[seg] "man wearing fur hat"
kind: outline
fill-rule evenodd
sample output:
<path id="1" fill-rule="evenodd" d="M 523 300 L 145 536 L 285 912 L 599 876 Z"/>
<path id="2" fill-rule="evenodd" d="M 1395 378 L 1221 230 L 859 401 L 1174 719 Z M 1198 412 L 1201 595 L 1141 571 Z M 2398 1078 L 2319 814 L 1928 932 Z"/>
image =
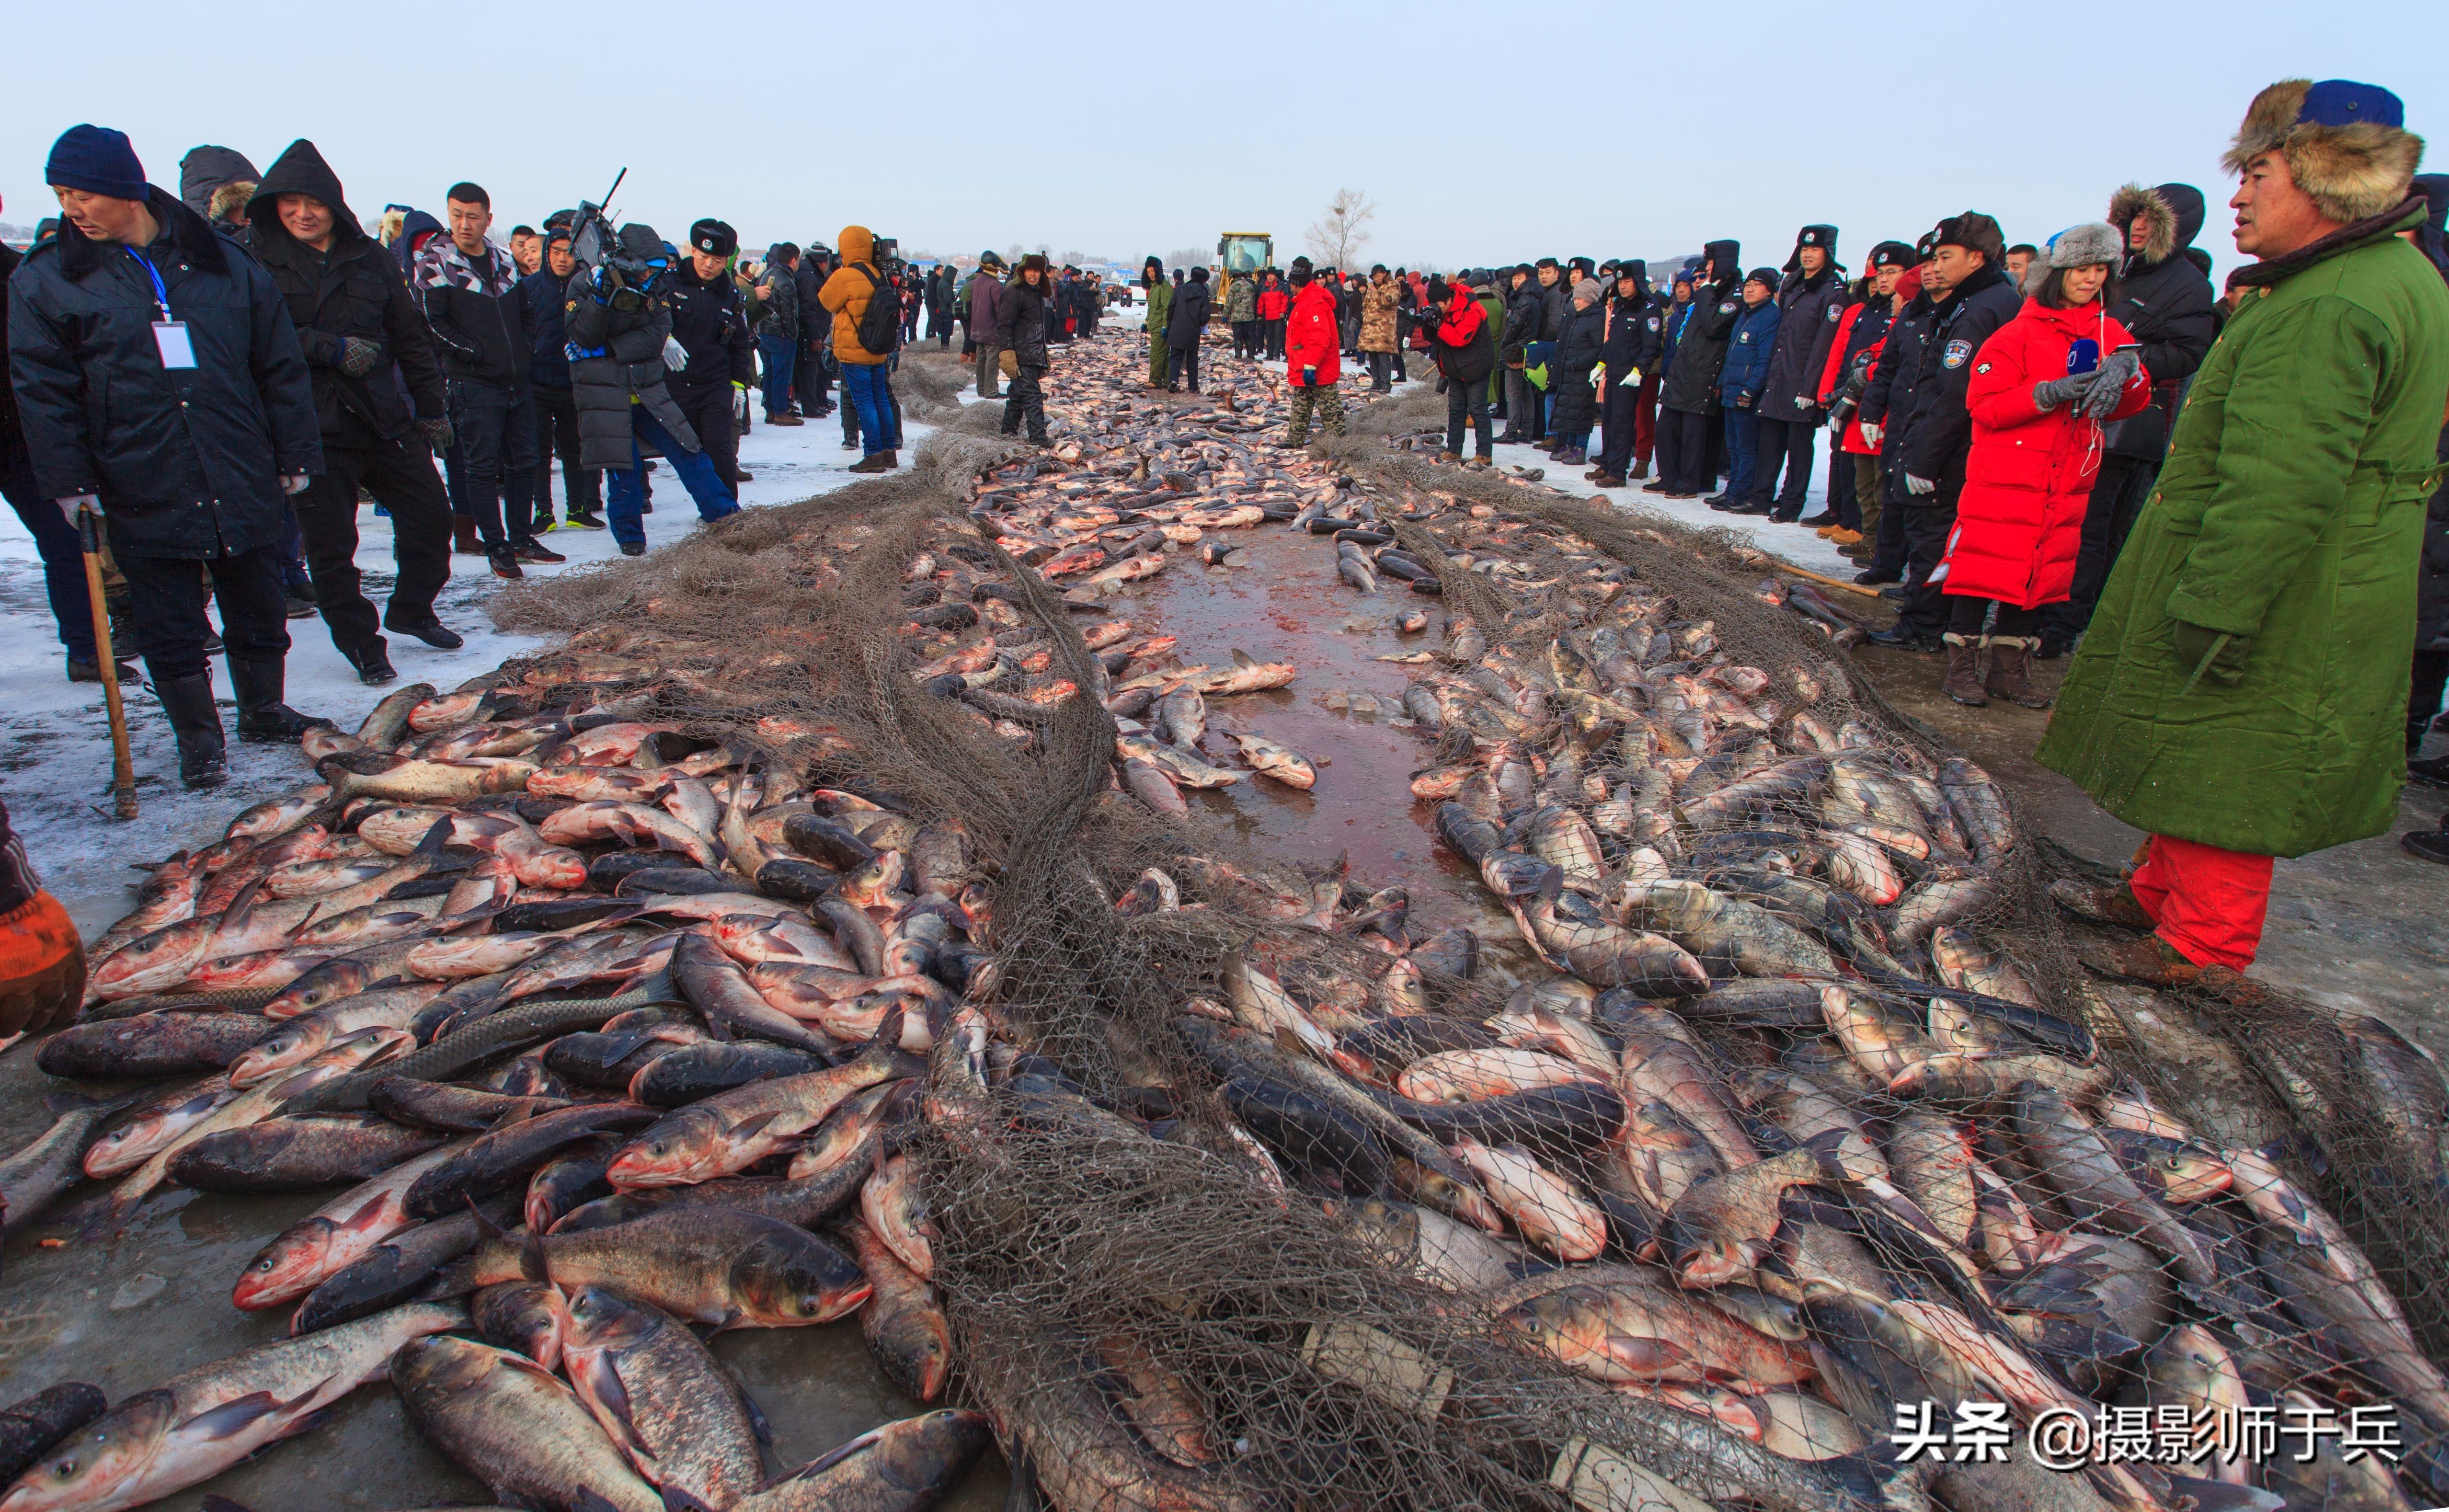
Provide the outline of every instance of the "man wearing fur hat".
<path id="1" fill-rule="evenodd" d="M 2256 97 L 2224 163 L 2242 182 L 2232 200 L 2237 249 L 2260 260 L 2229 279 L 2236 312 L 2203 364 L 2175 426 L 2166 468 L 2110 578 L 2037 756 L 2150 838 L 2129 880 L 2112 887 L 2061 881 L 2052 892 L 2072 913 L 2150 933 L 2085 957 L 2097 971 L 2163 985 L 2197 983 L 2243 1001 L 2260 991 L 2240 975 L 2259 949 L 2274 856 L 2295 856 L 2383 832 L 2395 817 L 2423 505 L 2443 473 L 2434 450 L 2449 388 L 2449 287 L 2400 232 L 2421 224 L 2425 207 L 2408 189 L 2422 150 L 2393 94 L 2363 83 L 2291 80 Z"/>

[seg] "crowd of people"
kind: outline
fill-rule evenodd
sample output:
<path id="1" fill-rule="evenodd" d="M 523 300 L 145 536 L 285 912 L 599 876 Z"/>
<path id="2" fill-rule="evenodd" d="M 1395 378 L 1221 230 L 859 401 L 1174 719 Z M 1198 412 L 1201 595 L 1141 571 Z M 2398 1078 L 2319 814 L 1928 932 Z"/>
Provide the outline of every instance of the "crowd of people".
<path id="1" fill-rule="evenodd" d="M 1489 468 L 1496 440 L 1537 446 L 1601 490 L 1631 489 L 1819 533 L 1899 608 L 1879 647 L 1944 657 L 1947 697 L 2050 708 L 2031 664 L 2075 651 L 2038 756 L 2152 838 L 2127 882 L 2060 888 L 2073 910 L 2150 929 L 2130 963 L 2141 979 L 2184 982 L 2251 960 L 2273 859 L 2385 831 L 2405 778 L 2449 787 L 2449 759 L 2414 760 L 2449 680 L 2448 179 L 2424 177 L 2397 96 L 2368 84 L 2286 81 L 2257 97 L 2227 158 L 2243 267 L 2214 293 L 2202 191 L 2183 183 L 2116 188 L 2102 219 L 2013 245 L 1996 218 L 1969 209 L 1845 264 L 1836 224 L 1803 224 L 1782 263 L 1744 267 L 1738 242 L 1718 240 L 1658 277 L 1643 259 L 1550 258 L 1452 274 L 1314 265 L 1233 271 L 1142 265 L 1150 389 L 1196 394 L 1214 331 L 1233 361 L 1283 363 L 1290 447 L 1343 431 L 1342 362 L 1359 362 L 1375 394 L 1433 375 L 1447 402 L 1443 464 Z M 293 740 L 311 721 L 283 703 L 284 620 L 302 597 L 369 685 L 393 679 L 382 630 L 457 646 L 433 610 L 453 550 L 482 552 L 499 575 L 561 557 L 540 542 L 549 530 L 608 527 L 626 553 L 643 552 L 653 452 L 710 521 L 738 510 L 738 439 L 753 407 L 780 427 L 836 412 L 864 474 L 897 467 L 902 427 L 890 376 L 905 342 L 959 340 L 1008 435 L 1047 445 L 1046 379 L 1063 344 L 1094 337 L 1109 296 L 1101 276 L 1034 255 L 911 270 L 863 227 L 746 261 L 730 225 L 702 219 L 679 250 L 649 227 L 563 210 L 495 243 L 491 197 L 466 181 L 445 191 L 443 218 L 394 204 L 368 233 L 313 144 L 297 142 L 262 176 L 223 148 L 190 153 L 183 199 L 152 186 L 124 134 L 82 125 L 58 139 L 48 168 L 63 215 L 27 256 L 9 252 L 6 493 L 39 542 L 72 679 L 96 675 L 79 531 L 106 546 L 133 648 L 178 735 L 184 781 L 220 782 L 224 757 L 206 655 L 224 649 L 241 739 Z M 398 577 L 378 617 L 354 566 L 360 496 L 391 515 Z M 2405 837 L 2415 853 L 2449 863 L 2447 833 Z M 218 598 L 226 648 L 214 648 L 205 595 Z"/>
<path id="2" fill-rule="evenodd" d="M 336 171 L 310 141 L 295 142 L 261 174 L 231 148 L 201 146 L 183 159 L 180 195 L 154 186 L 125 133 L 82 124 L 56 140 L 45 169 L 60 206 L 26 253 L 0 247 L 10 382 L 0 393 L 0 484 L 37 544 L 70 681 L 103 676 L 85 557 L 101 558 L 115 675 L 133 681 L 137 658 L 177 737 L 183 782 L 205 787 L 224 780 L 227 756 L 208 657 L 223 658 L 241 741 L 292 741 L 316 721 L 284 702 L 288 619 L 320 614 L 337 648 L 370 687 L 395 681 L 386 631 L 449 649 L 465 644 L 434 609 L 455 552 L 482 554 L 497 577 L 567 559 L 541 540 L 553 529 L 608 529 L 623 554 L 644 554 L 653 466 L 668 468 L 705 522 L 738 512 L 738 448 L 757 385 L 766 423 L 789 426 L 839 410 L 855 474 L 897 468 L 903 427 L 890 375 L 924 307 L 949 331 L 953 281 L 879 254 L 866 227 L 843 227 L 839 249 L 775 244 L 762 262 L 743 260 L 734 228 L 710 217 L 690 226 L 685 252 L 644 223 L 613 226 L 590 206 L 556 212 L 496 242 L 492 197 L 472 181 L 447 187 L 442 217 L 396 204 L 361 224 Z M 379 614 L 364 592 L 357 560 L 360 504 L 389 517 L 396 575 Z"/>

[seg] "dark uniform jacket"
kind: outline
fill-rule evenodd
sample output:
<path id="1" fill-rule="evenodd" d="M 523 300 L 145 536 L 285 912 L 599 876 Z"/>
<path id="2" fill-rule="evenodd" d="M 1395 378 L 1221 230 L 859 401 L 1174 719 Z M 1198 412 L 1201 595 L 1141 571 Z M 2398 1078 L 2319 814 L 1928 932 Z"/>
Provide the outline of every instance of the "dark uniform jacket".
<path id="1" fill-rule="evenodd" d="M 8 282 L 10 364 L 22 426 L 40 493 L 52 499 L 94 493 L 104 504 L 114 552 L 132 556 L 206 559 L 277 544 L 288 532 L 281 477 L 322 470 L 313 383 L 283 299 L 268 272 L 179 200 L 155 187 L 146 202 L 162 231 L 143 255 L 162 280 L 171 319 L 183 322 L 196 366 L 165 369 L 154 329 L 159 314 L 153 283 L 131 248 L 91 242 L 64 221 L 55 239 L 34 247 Z"/>
<path id="2" fill-rule="evenodd" d="M 1971 418 L 1965 397 L 1977 353 L 1990 337 L 2021 310 L 2023 299 L 2002 270 L 1984 267 L 1957 288 L 1944 305 L 1938 305 L 1930 338 L 1919 353 L 1911 411 L 1896 416 L 1901 426 L 1899 461 L 1904 472 L 1938 483 L 1960 473 L 1971 442 Z"/>
<path id="3" fill-rule="evenodd" d="M 1002 288 L 996 307 L 994 344 L 1000 350 L 1012 352 L 1017 366 L 1043 370 L 1050 365 L 1045 334 L 1046 295 L 1029 285 L 1026 281 L 1016 277 Z"/>
<path id="4" fill-rule="evenodd" d="M 687 353 L 686 368 L 666 373 L 665 383 L 677 403 L 693 410 L 704 397 L 735 381 L 745 383 L 754 378 L 753 345 L 741 293 L 727 271 L 709 283 L 699 281 L 692 266 L 685 260 L 673 271 L 666 294 L 672 320 L 671 334 Z M 787 274 L 780 282 L 788 285 Z"/>

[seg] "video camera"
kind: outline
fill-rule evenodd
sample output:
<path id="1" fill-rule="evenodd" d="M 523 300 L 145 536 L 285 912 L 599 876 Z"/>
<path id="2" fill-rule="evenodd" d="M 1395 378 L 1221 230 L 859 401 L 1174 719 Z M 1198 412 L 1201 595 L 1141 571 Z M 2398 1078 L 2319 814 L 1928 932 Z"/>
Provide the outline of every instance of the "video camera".
<path id="1" fill-rule="evenodd" d="M 638 258 L 624 251 L 606 206 L 626 177 L 625 166 L 605 193 L 605 204 L 582 201 L 571 223 L 571 255 L 585 268 L 604 272 L 603 283 L 608 285 L 607 303 L 624 314 L 635 313 L 657 292 L 671 264 L 668 257 L 660 255 L 650 258 Z"/>
<path id="2" fill-rule="evenodd" d="M 872 257 L 879 274 L 889 281 L 900 278 L 907 272 L 907 265 L 899 256 L 897 238 L 873 237 Z"/>

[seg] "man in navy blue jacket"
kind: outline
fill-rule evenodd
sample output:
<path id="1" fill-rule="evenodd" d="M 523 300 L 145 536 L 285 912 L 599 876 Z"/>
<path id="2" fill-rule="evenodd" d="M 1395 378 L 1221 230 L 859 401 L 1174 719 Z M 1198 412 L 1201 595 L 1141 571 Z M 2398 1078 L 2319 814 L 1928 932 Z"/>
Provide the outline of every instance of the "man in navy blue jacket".
<path id="1" fill-rule="evenodd" d="M 1782 313 L 1774 298 L 1780 279 L 1775 269 L 1762 267 L 1747 275 L 1740 292 L 1745 308 L 1734 320 L 1717 387 L 1726 419 L 1730 475 L 1724 493 L 1709 501 L 1712 508 L 1734 514 L 1767 514 L 1771 506 L 1751 501 L 1751 484 L 1758 463 L 1759 402 L 1771 367 Z"/>

